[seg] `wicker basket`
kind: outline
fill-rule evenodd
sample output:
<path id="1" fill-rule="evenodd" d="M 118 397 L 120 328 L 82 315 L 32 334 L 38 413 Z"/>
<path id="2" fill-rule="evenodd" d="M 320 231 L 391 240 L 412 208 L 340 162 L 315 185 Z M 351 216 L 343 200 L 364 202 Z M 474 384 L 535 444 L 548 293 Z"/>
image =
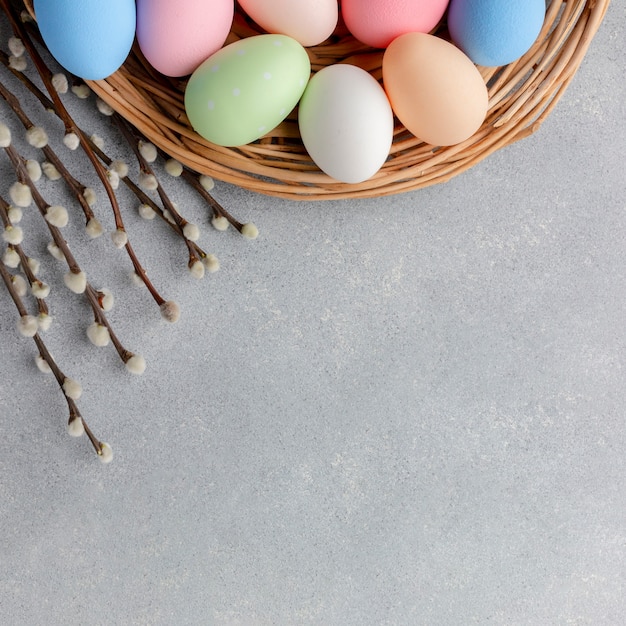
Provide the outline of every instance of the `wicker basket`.
<path id="1" fill-rule="evenodd" d="M 446 181 L 477 163 L 493 152 L 536 131 L 561 97 L 580 64 L 605 14 L 610 0 L 552 0 L 548 5 L 543 29 L 531 50 L 515 63 L 499 68 L 479 68 L 489 90 L 489 110 L 484 124 L 470 139 L 458 145 L 440 148 L 420 142 L 397 122 L 390 156 L 378 174 L 363 183 L 351 184 L 336 182 L 318 169 L 307 154 L 299 137 L 296 113 L 258 141 L 240 148 L 225 148 L 207 142 L 192 130 L 185 115 L 183 101 L 185 80 L 166 78 L 150 68 L 136 45 L 122 68 L 105 80 L 88 82 L 92 89 L 105 101 L 166 153 L 196 171 L 254 191 L 291 199 L 331 199 L 380 196 L 412 190 Z M 372 49 L 358 42 L 339 26 L 334 35 L 323 44 L 308 49 L 314 71 L 333 63 L 346 62 L 361 66 L 380 81 L 382 51 Z M 238 10 L 228 42 L 263 32 Z M 445 37 L 445 24 L 437 32 Z"/>

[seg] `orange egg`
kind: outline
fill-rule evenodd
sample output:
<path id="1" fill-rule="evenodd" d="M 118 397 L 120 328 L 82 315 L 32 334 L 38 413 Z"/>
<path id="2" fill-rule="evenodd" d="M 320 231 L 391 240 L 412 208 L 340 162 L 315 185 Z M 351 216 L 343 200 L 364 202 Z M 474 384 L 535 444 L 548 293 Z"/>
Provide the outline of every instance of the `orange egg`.
<path id="1" fill-rule="evenodd" d="M 477 68 L 465 54 L 451 43 L 433 35 L 421 33 L 408 33 L 395 38 L 385 51 L 382 66 L 384 87 L 396 116 L 409 131 L 424 142 L 439 146 L 447 146 L 459 143 L 469 138 L 480 128 L 486 116 L 488 105 L 488 95 L 486 86 Z"/>

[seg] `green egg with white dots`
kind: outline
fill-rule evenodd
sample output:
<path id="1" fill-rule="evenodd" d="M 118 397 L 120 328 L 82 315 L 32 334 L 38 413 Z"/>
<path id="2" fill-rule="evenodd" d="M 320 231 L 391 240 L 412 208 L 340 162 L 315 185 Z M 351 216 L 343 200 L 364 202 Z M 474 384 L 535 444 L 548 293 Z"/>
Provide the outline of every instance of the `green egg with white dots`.
<path id="1" fill-rule="evenodd" d="M 204 61 L 189 78 L 185 92 L 185 108 L 190 124 L 199 135 L 217 145 L 233 147 L 248 144 L 260 138 L 283 121 L 298 102 L 308 82 L 311 72 L 309 56 L 303 46 L 291 37 L 277 34 L 264 34 L 243 39 L 225 46 Z"/>

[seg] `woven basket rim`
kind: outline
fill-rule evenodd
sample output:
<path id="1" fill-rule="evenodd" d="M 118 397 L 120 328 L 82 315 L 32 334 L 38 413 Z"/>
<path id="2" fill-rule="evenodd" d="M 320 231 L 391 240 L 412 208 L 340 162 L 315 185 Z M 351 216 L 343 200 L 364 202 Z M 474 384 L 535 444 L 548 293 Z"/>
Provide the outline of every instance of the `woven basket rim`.
<path id="1" fill-rule="evenodd" d="M 497 68 L 478 67 L 488 88 L 489 104 L 485 122 L 472 137 L 458 145 L 440 148 L 426 144 L 413 136 L 396 120 L 393 142 L 389 157 L 378 173 L 363 183 L 349 184 L 335 181 L 318 169 L 306 152 L 299 137 L 295 111 L 278 127 L 254 143 L 237 148 L 226 148 L 209 143 L 193 131 L 184 112 L 183 96 L 186 79 L 169 79 L 150 68 L 136 44 L 124 65 L 106 80 L 86 81 L 94 92 L 164 152 L 196 172 L 260 193 L 296 200 L 310 200 L 375 197 L 400 193 L 448 181 L 481 161 L 494 152 L 536 132 L 561 98 L 579 67 L 606 13 L 611 0 L 552 0 L 547 7 L 543 28 L 533 47 L 516 62 Z M 307 49 L 314 72 L 331 63 L 348 62 L 364 68 L 380 81 L 382 50 L 374 50 L 358 42 L 344 30 L 322 44 Z M 227 43 L 263 32 L 237 8 L 232 30 Z M 32 15 L 32 0 L 22 0 Z"/>

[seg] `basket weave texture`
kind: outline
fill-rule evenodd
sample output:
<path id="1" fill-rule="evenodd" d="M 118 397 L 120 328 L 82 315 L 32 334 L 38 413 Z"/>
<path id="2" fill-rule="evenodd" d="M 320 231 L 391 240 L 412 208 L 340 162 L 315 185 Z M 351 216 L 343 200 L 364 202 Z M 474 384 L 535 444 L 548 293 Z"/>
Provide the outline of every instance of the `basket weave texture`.
<path id="1" fill-rule="evenodd" d="M 122 68 L 105 80 L 88 82 L 92 90 L 166 153 L 196 171 L 247 189 L 284 198 L 309 200 L 383 196 L 416 189 L 446 181 L 471 167 L 495 151 L 535 132 L 550 113 L 575 74 L 605 14 L 610 0 L 552 0 L 547 7 L 543 28 L 533 47 L 520 60 L 500 68 L 479 68 L 488 88 L 489 106 L 484 124 L 472 137 L 458 145 L 442 148 L 423 143 L 412 135 L 396 120 L 394 139 L 389 158 L 377 174 L 363 183 L 348 184 L 335 181 L 319 170 L 308 155 L 300 139 L 295 111 L 279 126 L 256 142 L 239 148 L 225 148 L 209 143 L 194 132 L 185 114 L 183 101 L 186 80 L 166 78 L 150 68 L 136 45 Z M 313 72 L 333 63 L 351 63 L 369 71 L 376 79 L 381 80 L 382 51 L 369 48 L 355 39 L 340 25 L 334 35 L 322 44 L 308 49 Z M 263 32 L 237 9 L 228 43 Z M 436 34 L 446 37 L 444 23 Z"/>

